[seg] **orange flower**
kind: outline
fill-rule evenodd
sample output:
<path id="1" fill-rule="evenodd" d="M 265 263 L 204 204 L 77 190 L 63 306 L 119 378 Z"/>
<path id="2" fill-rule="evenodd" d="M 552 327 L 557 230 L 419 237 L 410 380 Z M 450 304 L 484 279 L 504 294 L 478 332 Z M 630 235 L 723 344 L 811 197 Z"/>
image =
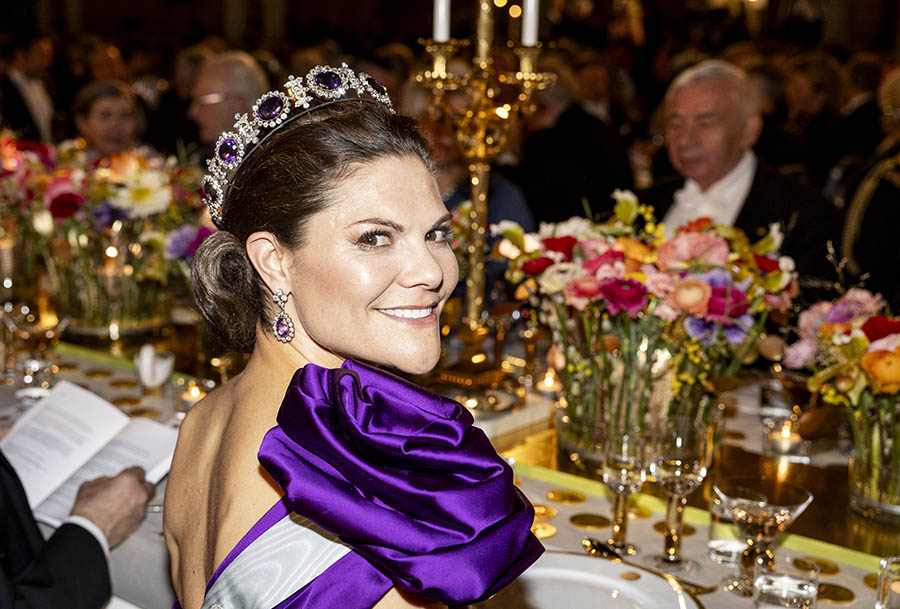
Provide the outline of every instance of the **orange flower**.
<path id="1" fill-rule="evenodd" d="M 625 254 L 626 258 L 642 263 L 647 263 L 652 261 L 652 251 L 647 245 L 636 240 L 621 236 L 617 238 L 617 244 Z"/>
<path id="2" fill-rule="evenodd" d="M 686 223 L 679 227 L 677 232 L 704 232 L 711 224 L 711 218 L 707 217 L 700 217 Z"/>
<path id="3" fill-rule="evenodd" d="M 672 307 L 683 311 L 692 315 L 706 315 L 709 301 L 712 294 L 712 290 L 709 284 L 699 279 L 693 278 L 685 278 L 676 283 L 672 292 L 667 298 L 666 303 Z"/>
<path id="4" fill-rule="evenodd" d="M 827 323 L 827 322 L 820 325 L 817 334 L 824 339 L 829 340 L 836 334 L 848 334 L 853 328 L 847 323 Z"/>
<path id="5" fill-rule="evenodd" d="M 880 393 L 895 394 L 900 390 L 900 354 L 897 350 L 893 351 L 879 350 L 863 355 L 861 365 L 873 382 L 880 386 Z"/>

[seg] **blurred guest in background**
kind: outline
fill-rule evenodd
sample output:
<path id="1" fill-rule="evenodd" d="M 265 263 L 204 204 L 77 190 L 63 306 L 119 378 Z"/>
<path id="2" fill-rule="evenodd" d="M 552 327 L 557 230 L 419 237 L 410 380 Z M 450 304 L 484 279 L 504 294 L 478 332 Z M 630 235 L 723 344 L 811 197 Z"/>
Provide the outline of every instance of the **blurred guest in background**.
<path id="1" fill-rule="evenodd" d="M 830 276 L 825 256 L 827 240 L 836 240 L 839 231 L 836 212 L 829 202 L 817 192 L 780 175 L 774 170 L 759 162 L 752 150 L 762 126 L 762 120 L 752 87 L 744 72 L 731 64 L 718 60 L 707 60 L 681 73 L 672 83 L 665 97 L 666 144 L 671 162 L 682 177 L 660 183 L 643 193 L 640 200 L 655 207 L 657 217 L 663 220 L 670 236 L 680 226 L 698 217 L 709 217 L 716 223 L 735 226 L 743 230 L 751 240 L 756 240 L 768 231 L 770 223 L 779 223 L 785 236 L 782 252 L 795 258 L 801 274 Z"/>
<path id="2" fill-rule="evenodd" d="M 560 62 L 544 65 L 540 69 L 556 72 L 559 78 L 555 85 L 534 94 L 536 111 L 526 119 L 526 135 L 519 172 L 519 181 L 533 214 L 538 221 L 558 222 L 573 216 L 585 216 L 585 202 L 593 214 L 602 214 L 611 210 L 613 205 L 611 194 L 616 188 L 632 188 L 633 177 L 625 146 L 618 134 L 601 120 L 585 112 L 576 97 L 577 81 L 569 68 Z"/>
<path id="3" fill-rule="evenodd" d="M 878 91 L 878 102 L 882 115 L 882 123 L 886 136 L 867 165 L 864 176 L 850 202 L 844 224 L 841 247 L 841 253 L 848 261 L 848 269 L 857 281 L 865 272 L 870 275 L 865 283 L 867 288 L 874 292 L 880 292 L 888 301 L 895 312 L 900 308 L 900 249 L 897 238 L 897 228 L 900 224 L 900 69 L 894 69 L 885 79 Z"/>
<path id="4" fill-rule="evenodd" d="M 93 160 L 106 157 L 135 147 L 143 130 L 144 119 L 141 114 L 134 95 L 122 81 L 97 81 L 84 86 L 76 96 L 74 110 L 75 122 L 79 135 L 86 140 L 88 159 Z"/>
<path id="5" fill-rule="evenodd" d="M 213 57 L 203 64 L 194 83 L 191 104 L 189 108 L 189 116 L 196 122 L 201 143 L 210 146 L 215 143 L 220 134 L 231 129 L 237 113 L 244 113 L 269 88 L 266 76 L 254 58 L 243 51 L 227 51 Z"/>
<path id="6" fill-rule="evenodd" d="M 823 188 L 831 171 L 843 154 L 838 131 L 839 110 L 843 95 L 842 80 L 838 65 L 832 57 L 820 51 L 800 54 L 789 62 L 785 90 L 785 98 L 788 117 L 787 130 L 792 137 L 794 157 L 792 161 L 797 164 L 796 171 L 818 190 Z"/>
<path id="7" fill-rule="evenodd" d="M 15 38 L 8 44 L 3 53 L 6 63 L 6 68 L 0 80 L 0 117 L 3 125 L 10 128 L 24 139 L 46 142 L 50 142 L 52 138 L 53 103 L 47 89 L 45 80 L 53 63 L 53 46 L 49 38 L 44 37 L 35 39 Z"/>
<path id="8" fill-rule="evenodd" d="M 177 52 L 174 63 L 174 72 L 170 87 L 161 95 L 158 109 L 150 117 L 150 126 L 148 130 L 148 140 L 156 149 L 165 154 L 177 154 L 182 151 L 189 157 L 197 147 L 197 127 L 188 115 L 193 87 L 201 67 L 214 53 L 204 45 L 194 45 Z"/>
<path id="9" fill-rule="evenodd" d="M 845 72 L 846 91 L 845 100 L 840 110 L 839 129 L 840 144 L 843 154 L 860 159 L 866 159 L 870 157 L 883 138 L 880 120 L 881 113 L 876 98 L 876 92 L 882 79 L 883 63 L 875 53 L 860 53 L 853 56 L 847 64 Z"/>

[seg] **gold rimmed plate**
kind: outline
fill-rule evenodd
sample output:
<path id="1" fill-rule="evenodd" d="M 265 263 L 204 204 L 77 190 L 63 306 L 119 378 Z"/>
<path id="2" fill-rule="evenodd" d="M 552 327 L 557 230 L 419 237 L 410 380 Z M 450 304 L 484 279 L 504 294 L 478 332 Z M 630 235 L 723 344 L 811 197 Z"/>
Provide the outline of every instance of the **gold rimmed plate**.
<path id="1" fill-rule="evenodd" d="M 592 609 L 657 609 L 664 608 L 703 609 L 698 601 L 675 582 L 635 566 L 573 553 L 547 551 L 514 582 L 491 598 L 472 607 L 492 609 Z"/>

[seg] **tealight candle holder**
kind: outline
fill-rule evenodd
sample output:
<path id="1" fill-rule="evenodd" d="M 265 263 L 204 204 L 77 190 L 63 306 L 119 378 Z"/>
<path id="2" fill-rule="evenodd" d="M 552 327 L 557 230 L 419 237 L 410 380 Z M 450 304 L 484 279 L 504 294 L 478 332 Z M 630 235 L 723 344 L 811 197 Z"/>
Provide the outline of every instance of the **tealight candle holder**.
<path id="1" fill-rule="evenodd" d="M 211 388 L 208 383 L 200 382 L 194 380 L 190 380 L 179 389 L 176 406 L 175 417 L 179 420 L 183 420 L 187 413 L 194 405 L 205 397 Z"/>
<path id="2" fill-rule="evenodd" d="M 809 463 L 809 441 L 803 439 L 798 430 L 797 422 L 792 418 L 774 419 L 764 427 L 763 449 L 765 454 L 772 456 L 784 457 L 793 462 Z"/>

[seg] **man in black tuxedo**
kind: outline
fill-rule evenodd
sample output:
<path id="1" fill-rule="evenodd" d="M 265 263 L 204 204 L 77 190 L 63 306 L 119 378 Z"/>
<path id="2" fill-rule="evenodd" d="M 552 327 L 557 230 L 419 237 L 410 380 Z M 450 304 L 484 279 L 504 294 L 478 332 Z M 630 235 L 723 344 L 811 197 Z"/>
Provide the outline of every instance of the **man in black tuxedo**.
<path id="1" fill-rule="evenodd" d="M 139 467 L 129 468 L 112 478 L 104 477 L 84 483 L 80 488 L 70 516 L 45 542 L 33 517 L 21 482 L 5 457 L 0 452 L 0 607 L 14 609 L 99 609 L 109 600 L 111 593 L 108 559 L 109 549 L 121 542 L 138 527 L 145 514 L 145 506 L 154 491 Z"/>
<path id="2" fill-rule="evenodd" d="M 734 226 L 742 229 L 753 242 L 764 235 L 773 223 L 779 223 L 785 238 L 780 252 L 793 258 L 801 275 L 832 279 L 834 274 L 826 258 L 826 242 L 830 240 L 837 246 L 840 224 L 837 212 L 833 205 L 818 192 L 782 176 L 758 160 L 752 150 L 762 128 L 762 120 L 753 90 L 744 72 L 732 65 L 718 60 L 707 60 L 681 73 L 670 86 L 665 99 L 666 124 L 665 135 L 670 160 L 682 177 L 659 183 L 641 194 L 641 201 L 654 206 L 657 217 L 665 223 L 668 236 L 672 236 L 679 226 L 697 217 L 710 217 L 714 223 Z"/>

